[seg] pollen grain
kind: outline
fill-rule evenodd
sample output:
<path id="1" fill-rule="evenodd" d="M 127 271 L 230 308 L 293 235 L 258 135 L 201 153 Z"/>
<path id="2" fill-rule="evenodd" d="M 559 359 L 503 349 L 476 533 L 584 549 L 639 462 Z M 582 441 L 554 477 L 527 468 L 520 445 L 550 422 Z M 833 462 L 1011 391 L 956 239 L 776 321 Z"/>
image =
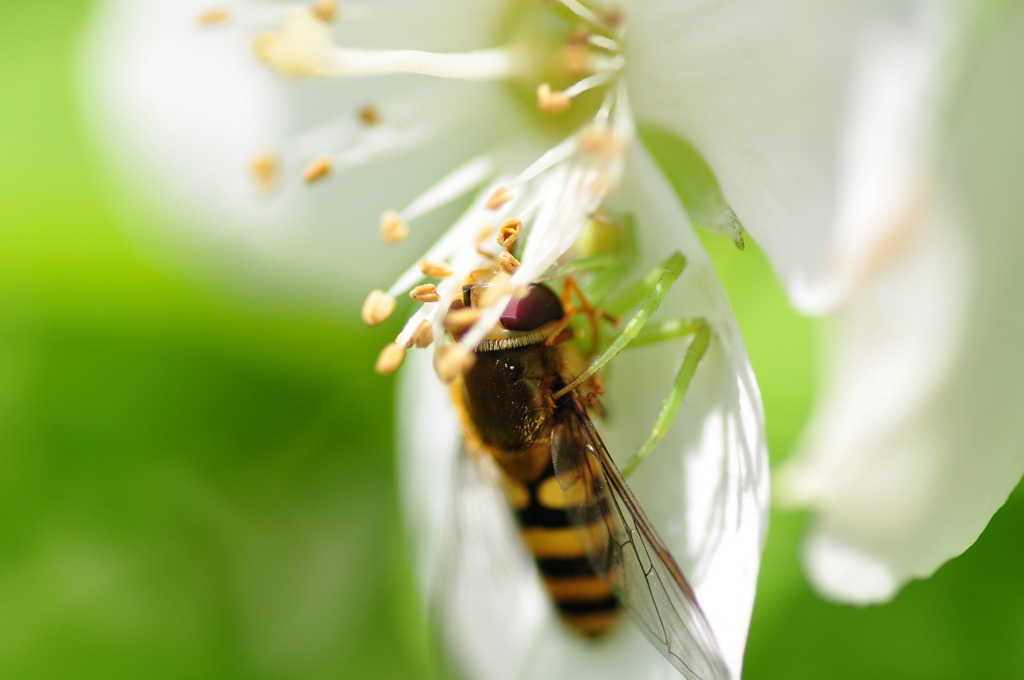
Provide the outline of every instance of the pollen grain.
<path id="1" fill-rule="evenodd" d="M 490 210 L 495 210 L 501 207 L 510 201 L 515 196 L 507 186 L 500 186 L 493 191 L 486 202 L 485 207 Z"/>
<path id="2" fill-rule="evenodd" d="M 364 303 L 362 310 L 362 319 L 370 326 L 374 326 L 383 322 L 394 312 L 396 305 L 396 300 L 384 291 L 378 289 L 371 292 Z"/>
<path id="3" fill-rule="evenodd" d="M 308 184 L 328 176 L 332 168 L 332 162 L 330 158 L 326 156 L 322 156 L 313 160 L 305 169 L 302 174 L 302 180 Z"/>
<path id="4" fill-rule="evenodd" d="M 334 20 L 338 14 L 335 0 L 318 0 L 311 6 L 310 11 L 312 15 L 324 23 L 328 23 Z"/>
<path id="5" fill-rule="evenodd" d="M 405 357 L 406 349 L 397 343 L 389 343 L 380 353 L 375 364 L 375 369 L 378 374 L 390 374 L 395 372 L 401 365 Z"/>
<path id="6" fill-rule="evenodd" d="M 212 25 L 227 22 L 230 18 L 230 14 L 226 9 L 220 8 L 211 8 L 201 13 L 197 19 L 198 23 L 201 25 Z"/>
<path id="7" fill-rule="evenodd" d="M 500 226 L 497 237 L 497 242 L 499 246 L 510 250 L 520 234 L 522 229 L 522 222 L 517 218 L 510 218 Z"/>
<path id="8" fill-rule="evenodd" d="M 421 260 L 419 264 L 420 269 L 424 276 L 432 278 L 444 278 L 451 275 L 453 272 L 451 268 L 446 264 L 433 262 L 426 260 Z"/>
<path id="9" fill-rule="evenodd" d="M 427 303 L 440 301 L 440 295 L 438 294 L 436 285 L 431 283 L 415 286 L 410 292 L 410 297 L 418 302 Z"/>
<path id="10" fill-rule="evenodd" d="M 401 218 L 398 212 L 390 210 L 382 214 L 380 221 L 380 235 L 385 244 L 391 244 L 397 243 L 406 239 L 409 234 L 409 227 Z"/>

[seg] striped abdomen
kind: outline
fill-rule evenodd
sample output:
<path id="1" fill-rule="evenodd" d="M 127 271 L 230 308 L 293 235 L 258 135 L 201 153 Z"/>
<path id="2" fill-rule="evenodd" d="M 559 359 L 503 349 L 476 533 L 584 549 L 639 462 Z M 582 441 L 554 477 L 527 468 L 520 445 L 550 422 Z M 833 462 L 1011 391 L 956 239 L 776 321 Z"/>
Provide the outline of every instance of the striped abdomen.
<path id="1" fill-rule="evenodd" d="M 509 495 L 527 547 L 534 555 L 543 581 L 557 609 L 567 625 L 585 635 L 599 636 L 607 632 L 616 619 L 620 604 L 606 580 L 595 572 L 587 552 L 607 550 L 607 534 L 602 531 L 589 532 L 592 538 L 584 539 L 576 527 L 570 511 L 599 527 L 605 522 L 597 507 L 573 508 L 555 477 L 553 466 L 549 463 L 544 473 L 529 483 L 510 482 Z M 585 545 L 585 542 L 605 541 L 605 545 Z"/>

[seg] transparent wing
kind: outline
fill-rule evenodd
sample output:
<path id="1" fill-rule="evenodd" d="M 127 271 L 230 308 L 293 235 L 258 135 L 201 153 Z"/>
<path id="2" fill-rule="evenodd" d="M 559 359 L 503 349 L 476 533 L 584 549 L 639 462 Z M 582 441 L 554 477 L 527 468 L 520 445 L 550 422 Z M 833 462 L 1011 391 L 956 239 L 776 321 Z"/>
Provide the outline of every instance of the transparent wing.
<path id="1" fill-rule="evenodd" d="M 559 482 L 573 506 L 569 508 L 594 569 L 606 578 L 644 635 L 689 680 L 726 680 L 730 677 L 709 624 L 683 574 L 639 505 L 600 438 L 579 396 L 569 393 L 560 404 L 560 421 L 553 435 L 553 458 Z"/>
<path id="2" fill-rule="evenodd" d="M 456 464 L 447 494 L 446 521 L 437 547 L 438 559 L 428 590 L 428 615 L 442 651 L 441 667 L 444 674 L 452 677 L 513 679 L 521 677 L 520 669 L 531 645 L 540 620 L 546 611 L 544 597 L 536 578 L 534 563 L 523 546 L 500 485 L 500 474 L 488 459 L 464 450 Z"/>

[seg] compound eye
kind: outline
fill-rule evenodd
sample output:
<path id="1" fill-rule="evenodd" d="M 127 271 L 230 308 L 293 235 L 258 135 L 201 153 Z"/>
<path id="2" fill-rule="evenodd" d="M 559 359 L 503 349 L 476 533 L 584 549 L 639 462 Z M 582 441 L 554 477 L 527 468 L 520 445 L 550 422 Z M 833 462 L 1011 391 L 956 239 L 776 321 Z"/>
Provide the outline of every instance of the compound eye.
<path id="1" fill-rule="evenodd" d="M 500 323 L 503 328 L 513 331 L 530 331 L 535 330 L 547 323 L 560 319 L 564 316 L 564 311 L 559 298 L 550 288 L 541 284 L 531 284 L 526 295 L 518 299 L 514 299 L 509 303 L 500 317 Z"/>

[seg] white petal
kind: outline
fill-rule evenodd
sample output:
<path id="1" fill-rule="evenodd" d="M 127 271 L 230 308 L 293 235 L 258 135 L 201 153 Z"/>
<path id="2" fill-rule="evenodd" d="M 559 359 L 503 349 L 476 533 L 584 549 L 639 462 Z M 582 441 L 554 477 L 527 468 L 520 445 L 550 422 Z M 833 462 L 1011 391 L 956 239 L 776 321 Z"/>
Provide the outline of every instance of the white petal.
<path id="1" fill-rule="evenodd" d="M 257 200 L 248 176 L 248 161 L 289 124 L 286 91 L 273 76 L 261 71 L 253 62 L 247 36 L 240 31 L 199 27 L 197 17 L 210 5 L 202 0 L 163 1 L 107 0 L 93 18 L 85 40 L 85 100 L 91 121 L 125 176 L 144 192 L 156 194 L 163 206 L 178 214 L 240 228 L 243 224 L 261 225 L 282 217 L 278 211 Z"/>
<path id="2" fill-rule="evenodd" d="M 626 182 L 615 205 L 636 215 L 644 257 L 638 276 L 675 248 L 689 257 L 688 267 L 659 312 L 662 318 L 702 315 L 711 322 L 715 334 L 709 353 L 702 362 L 678 417 L 665 440 L 630 480 L 640 500 L 688 576 L 711 623 L 734 677 L 739 677 L 765 530 L 768 475 L 760 398 L 731 311 L 705 254 L 667 185 L 644 154 L 633 154 Z M 619 626 L 597 646 L 567 631 L 546 602 L 531 564 L 518 568 L 515 532 L 508 526 L 498 535 L 491 531 L 483 540 L 497 553 L 482 570 L 504 573 L 500 582 L 467 594 L 441 594 L 448 606 L 459 607 L 465 630 L 455 639 L 460 659 L 479 677 L 513 678 L 546 677 L 575 678 L 618 677 L 671 679 L 679 676 L 630 623 Z M 445 510 L 453 497 L 448 475 L 458 448 L 454 414 L 427 361 L 413 359 L 403 377 L 401 463 L 403 498 L 428 591 L 444 579 L 435 572 L 445 559 L 438 546 L 443 545 Z M 598 424 L 607 443 L 621 463 L 635 451 L 648 432 L 686 345 L 684 341 L 625 353 L 614 361 L 608 384 L 609 422 Z M 479 547 L 460 545 L 463 560 L 480 561 Z M 474 503 L 475 510 L 500 526 L 494 507 Z M 497 649 L 501 662 L 485 661 Z M 477 573 L 474 583 L 487 582 Z"/>
<path id="3" fill-rule="evenodd" d="M 768 465 L 760 396 L 736 322 L 718 278 L 670 188 L 645 152 L 633 153 L 617 207 L 635 216 L 642 258 L 638 272 L 653 266 L 674 249 L 688 257 L 687 268 L 659 310 L 660 318 L 704 316 L 715 333 L 709 351 L 700 364 L 678 416 L 665 439 L 629 481 L 692 584 L 735 678 L 739 678 L 767 523 Z M 601 429 L 607 443 L 621 464 L 629 458 L 647 434 L 681 357 L 681 342 L 624 352 L 608 379 L 609 422 Z"/>
<path id="4" fill-rule="evenodd" d="M 226 24 L 200 27 L 195 19 L 211 4 L 202 0 L 106 0 L 95 16 L 85 41 L 84 100 L 102 146 L 112 154 L 119 181 L 156 205 L 166 224 L 134 218 L 135 236 L 158 257 L 185 248 L 189 262 L 212 261 L 216 272 L 234 264 L 230 275 L 238 279 L 238 264 L 258 265 L 261 278 L 273 274 L 333 298 L 348 291 L 360 299 L 366 288 L 397 273 L 403 264 L 378 239 L 378 217 L 384 210 L 401 207 L 441 177 L 493 144 L 494 130 L 519 126 L 507 117 L 506 90 L 493 84 L 448 83 L 422 78 L 395 77 L 338 82 L 288 81 L 258 62 L 252 52 L 252 37 L 264 26 L 247 19 L 243 8 Z M 408 47 L 418 49 L 470 49 L 491 44 L 496 26 L 496 3 L 478 3 L 475 9 L 462 1 L 448 0 L 402 13 L 386 3 L 338 22 L 339 39 L 356 46 Z M 390 142 L 391 154 L 364 144 L 357 167 L 339 167 L 354 160 L 349 141 L 341 148 L 329 148 L 338 135 L 302 136 L 302 132 L 332 121 L 354 119 L 357 110 L 368 103 L 378 106 L 383 126 L 396 119 L 408 124 Z M 297 140 L 295 158 L 285 158 L 285 187 L 272 197 L 261 196 L 250 177 L 250 163 L 257 153 L 284 148 L 289 140 Z M 349 151 L 332 175 L 310 187 L 297 181 L 302 169 L 315 155 Z M 453 211 L 415 223 L 406 249 L 424 249 Z M 261 21 L 275 21 L 284 15 L 279 4 L 253 4 Z"/>
<path id="5" fill-rule="evenodd" d="M 813 581 L 824 594 L 842 600 L 869 602 L 889 599 L 908 580 L 927 576 L 972 544 L 1024 473 L 1024 423 L 1017 412 L 1024 401 L 1024 321 L 1013 296 L 1019 285 L 1019 256 L 1024 250 L 1024 199 L 1018 185 L 1024 174 L 1024 137 L 1019 124 L 1024 112 L 1017 67 L 1024 59 L 1024 12 L 1017 10 L 1011 21 L 1000 21 L 997 42 L 984 48 L 977 68 L 955 101 L 952 136 L 941 148 L 943 163 L 929 193 L 916 195 L 920 204 L 866 286 L 849 303 L 836 339 L 830 383 L 800 457 L 788 466 L 781 486 L 790 500 L 815 510 L 817 520 L 804 554 Z"/>
<path id="6" fill-rule="evenodd" d="M 797 304 L 813 311 L 829 307 L 840 292 L 833 260 L 838 240 L 856 238 L 837 230 L 861 227 L 881 202 L 897 197 L 905 179 L 900 155 L 912 144 L 919 111 L 912 104 L 920 99 L 933 53 L 927 12 L 914 12 L 911 3 L 844 2 L 813 0 L 778 0 L 770 2 L 692 0 L 687 2 L 630 2 L 629 80 L 638 118 L 666 128 L 691 141 L 704 156 L 717 176 L 724 194 L 745 227 L 765 249 Z M 866 72 L 882 67 L 888 76 L 886 98 L 872 101 L 871 134 L 865 135 L 860 122 L 847 132 L 848 104 L 862 98 Z M 855 59 L 868 54 L 863 64 Z"/>

